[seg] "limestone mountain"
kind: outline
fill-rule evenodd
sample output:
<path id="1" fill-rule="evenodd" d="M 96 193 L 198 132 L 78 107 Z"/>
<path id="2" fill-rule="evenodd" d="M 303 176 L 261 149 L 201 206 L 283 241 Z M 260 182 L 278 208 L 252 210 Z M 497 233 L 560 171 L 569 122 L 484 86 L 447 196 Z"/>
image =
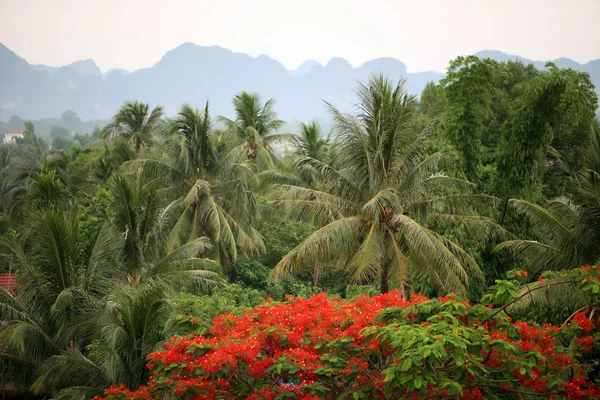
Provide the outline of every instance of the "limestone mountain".
<path id="1" fill-rule="evenodd" d="M 276 97 L 276 109 L 281 118 L 288 120 L 307 120 L 326 116 L 323 100 L 348 111 L 354 102 L 353 89 L 357 80 L 365 81 L 370 74 L 381 73 L 395 80 L 401 77 L 407 78 L 408 91 L 418 96 L 428 81 L 436 82 L 444 76 L 440 71 L 410 73 L 401 61 L 391 58 L 377 58 L 355 68 L 343 58 L 333 58 L 324 66 L 313 60 L 306 61 L 295 70 L 289 71 L 279 62 L 267 56 L 252 57 L 246 54 L 233 52 L 218 46 L 201 46 L 190 43 L 185 43 L 167 52 L 155 65 L 131 72 L 115 69 L 102 73 L 93 60 L 81 60 L 60 68 L 43 65 L 32 65 L 0 43 L 0 119 L 7 119 L 13 115 L 31 119 L 54 117 L 69 109 L 74 111 L 82 120 L 107 119 L 127 100 L 137 99 L 154 105 L 162 104 L 170 115 L 174 113 L 184 101 L 201 107 L 208 98 L 213 115 L 232 113 L 231 98 L 242 90 L 257 92 L 264 98 Z M 596 86 L 600 87 L 600 59 L 581 65 L 569 59 L 558 59 L 557 65 L 589 72 Z M 485 51 L 476 54 L 498 60 L 517 59 L 542 67 L 544 63 L 509 55 L 496 51 Z"/>

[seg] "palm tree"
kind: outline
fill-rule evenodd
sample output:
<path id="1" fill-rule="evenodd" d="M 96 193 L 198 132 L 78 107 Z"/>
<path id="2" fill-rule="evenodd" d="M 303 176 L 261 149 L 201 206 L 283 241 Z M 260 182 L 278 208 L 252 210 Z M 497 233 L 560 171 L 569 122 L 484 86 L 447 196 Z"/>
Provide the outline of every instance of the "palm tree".
<path id="1" fill-rule="evenodd" d="M 84 231 L 79 215 L 73 211 L 45 210 L 34 213 L 29 221 L 29 234 L 20 240 L 9 237 L 2 238 L 1 246 L 13 255 L 18 283 L 17 291 L 12 294 L 0 287 L 0 385 L 16 384 L 20 390 L 27 391 L 38 369 L 44 361 L 64 351 L 73 351 L 84 348 L 90 342 L 98 328 L 97 321 L 89 316 L 95 315 L 102 306 L 101 299 L 108 293 L 109 279 L 119 267 L 117 258 L 119 242 L 108 224 L 90 233 Z"/>
<path id="2" fill-rule="evenodd" d="M 67 207 L 71 198 L 71 194 L 56 174 L 56 170 L 51 170 L 46 173 L 39 172 L 35 174 L 28 180 L 27 199 L 31 205 L 38 208 L 61 207 Z"/>
<path id="3" fill-rule="evenodd" d="M 233 103 L 236 114 L 236 120 L 231 120 L 225 117 L 219 117 L 219 121 L 225 124 L 228 130 L 236 134 L 244 140 L 243 152 L 249 161 L 258 162 L 261 167 L 270 165 L 272 157 L 271 150 L 271 145 L 290 136 L 275 133 L 283 126 L 284 121 L 277 119 L 277 114 L 273 109 L 274 103 L 274 99 L 270 99 L 262 105 L 259 95 L 255 93 L 242 92 L 234 97 Z"/>
<path id="4" fill-rule="evenodd" d="M 325 138 L 322 135 L 320 126 L 315 120 L 308 124 L 300 123 L 300 134 L 294 137 L 295 150 L 294 153 L 308 157 L 322 162 L 326 160 L 330 144 L 330 140 L 329 137 Z"/>
<path id="5" fill-rule="evenodd" d="M 118 171 L 119 167 L 125 162 L 130 161 L 136 158 L 136 153 L 131 148 L 127 142 L 123 140 L 118 140 L 111 145 L 112 146 L 105 145 L 104 152 L 100 157 L 96 166 L 92 171 L 92 174 L 96 180 L 103 183 L 107 181 L 114 172 Z"/>
<path id="6" fill-rule="evenodd" d="M 137 288 L 117 286 L 106 299 L 104 306 L 95 316 L 101 329 L 98 336 L 87 349 L 85 353 L 75 347 L 45 360 L 32 387 L 36 393 L 55 393 L 54 399 L 85 399 L 102 394 L 103 389 L 116 384 L 123 384 L 127 387 L 134 389 L 147 381 L 149 373 L 145 366 L 147 362 L 146 356 L 158 347 L 169 335 L 167 324 L 171 309 L 166 296 L 172 290 L 159 281 L 151 280 Z"/>
<path id="7" fill-rule="evenodd" d="M 167 319 L 169 315 L 168 294 L 193 282 L 211 285 L 216 274 L 206 269 L 215 269 L 214 261 L 196 257 L 212 248 L 207 238 L 200 238 L 169 252 L 164 251 L 163 219 L 153 220 L 154 213 L 140 208 L 154 209 L 156 203 L 145 199 L 141 207 L 134 201 L 126 205 L 134 226 L 129 235 L 137 240 L 123 239 L 107 221 L 100 229 L 89 232 L 76 211 L 47 210 L 36 212 L 27 227 L 30 233 L 21 241 L 6 236 L 0 243 L 5 251 L 10 251 L 17 264 L 18 288 L 14 295 L 0 287 L 0 385 L 14 383 L 22 391 L 32 390 L 38 394 L 51 394 L 65 388 L 57 398 L 88 398 L 110 385 L 121 382 L 136 387 L 146 379 L 145 356 L 165 339 Z M 130 200 L 137 197 L 146 199 L 153 196 L 129 188 L 123 183 L 122 190 Z M 114 223 L 124 214 L 118 199 L 111 206 Z M 136 260 L 137 275 L 123 266 L 123 261 Z M 122 285 L 124 274 L 129 276 L 131 285 Z M 121 176 L 115 175 L 111 184 L 116 185 Z M 127 249 L 139 251 L 129 257 Z"/>
<path id="8" fill-rule="evenodd" d="M 293 151 L 285 155 L 275 167 L 269 170 L 264 171 L 258 174 L 262 187 L 281 183 L 297 185 L 316 189 L 319 187 L 320 175 L 318 167 L 326 164 L 330 167 L 335 168 L 336 156 L 336 144 L 330 142 L 329 136 L 325 139 L 322 135 L 320 125 L 315 121 L 308 124 L 300 123 L 300 135 L 291 135 L 286 139 L 293 145 Z"/>
<path id="9" fill-rule="evenodd" d="M 139 153 L 141 147 L 150 145 L 152 141 L 152 137 L 157 129 L 163 114 L 163 109 L 159 106 L 155 107 L 152 111 L 149 111 L 149 105 L 145 103 L 136 101 L 132 102 L 125 102 L 121 108 L 113 118 L 112 122 L 107 125 L 104 129 L 104 138 L 119 136 L 132 142 L 136 153 Z"/>
<path id="10" fill-rule="evenodd" d="M 238 160 L 236 142 L 229 142 L 229 137 L 215 135 L 211 128 L 208 104 L 203 113 L 185 104 L 175 119 L 169 121 L 169 127 L 166 131 L 165 148 L 173 160 L 173 165 L 157 160 L 136 160 L 125 164 L 131 170 L 140 170 L 154 182 L 161 182 L 180 196 L 166 208 L 178 217 L 167 240 L 167 250 L 171 251 L 191 240 L 206 236 L 210 238 L 213 248 L 211 255 L 221 266 L 223 272 L 227 272 L 229 263 L 237 260 L 238 247 L 244 251 L 251 252 L 263 251 L 264 247 L 261 235 L 252 227 L 251 219 L 259 214 L 254 196 L 250 189 L 250 184 L 256 183 L 256 177 L 247 160 Z"/>
<path id="11" fill-rule="evenodd" d="M 261 188 L 270 186 L 274 184 L 285 184 L 299 186 L 317 190 L 322 187 L 322 178 L 318 168 L 313 164 L 326 165 L 333 168 L 335 161 L 335 144 L 330 143 L 330 139 L 322 136 L 321 129 L 318 122 L 314 121 L 308 124 L 300 123 L 300 135 L 294 135 L 288 141 L 293 145 L 293 152 L 286 154 L 274 168 L 257 174 L 261 183 Z M 313 275 L 313 284 L 317 288 L 321 273 L 321 264 L 315 261 Z"/>
<path id="12" fill-rule="evenodd" d="M 86 175 L 75 169 L 70 169 L 69 164 L 73 161 L 74 157 L 70 152 L 56 152 L 46 154 L 39 160 L 34 163 L 21 165 L 16 169 L 16 173 L 14 177 L 15 181 L 22 182 L 28 186 L 28 199 L 30 204 L 38 207 L 55 206 L 64 206 L 68 205 L 68 201 L 87 199 L 97 190 L 97 185 L 92 182 Z"/>
<path id="13" fill-rule="evenodd" d="M 476 262 L 457 245 L 424 225 L 427 217 L 448 217 L 447 209 L 461 198 L 452 194 L 461 194 L 473 187 L 469 182 L 446 176 L 438 171 L 445 155 L 438 153 L 426 154 L 426 141 L 431 132 L 431 127 L 418 134 L 411 126 L 416 106 L 415 98 L 406 94 L 403 80 L 394 86 L 390 81 L 380 76 L 371 78 L 368 85 L 359 84 L 357 91 L 359 101 L 356 114 L 346 116 L 328 104 L 336 123 L 339 145 L 340 168 L 335 168 L 310 157 L 305 160 L 320 171 L 323 181 L 321 190 L 292 185 L 275 185 L 278 189 L 278 199 L 272 203 L 275 207 L 295 211 L 299 216 L 328 221 L 326 225 L 311 235 L 282 259 L 272 272 L 271 279 L 277 279 L 288 272 L 296 272 L 307 265 L 335 261 L 346 266 L 354 281 L 364 281 L 380 276 L 382 294 L 388 291 L 390 279 L 404 289 L 409 280 L 409 271 L 416 269 L 430 277 L 441 292 L 454 291 L 465 292 L 471 276 L 482 275 Z M 482 217 L 468 216 L 478 222 L 486 222 Z"/>
<path id="14" fill-rule="evenodd" d="M 199 178 L 205 178 L 207 171 L 213 171 L 217 163 L 217 151 L 211 129 L 211 123 L 209 113 L 209 105 L 207 101 L 203 114 L 188 104 L 184 104 L 175 118 L 169 121 L 169 127 L 165 142 L 165 146 L 174 159 L 175 163 L 174 167 L 179 171 L 183 172 L 185 176 L 196 176 Z"/>
<path id="15" fill-rule="evenodd" d="M 199 235 L 189 240 L 178 242 L 176 246 L 169 246 L 168 239 L 169 233 L 179 214 L 175 207 L 167 207 L 166 197 L 171 191 L 167 189 L 157 190 L 158 180 L 146 181 L 143 172 L 139 170 L 130 178 L 115 173 L 110 179 L 108 185 L 112 200 L 107 211 L 108 216 L 116 231 L 120 232 L 122 244 L 121 257 L 125 266 L 124 274 L 130 286 L 137 287 L 145 280 L 156 277 L 178 285 L 194 277 L 199 285 L 216 285 L 215 261 L 204 257 L 212 248 L 208 238 Z"/>
<path id="16" fill-rule="evenodd" d="M 504 242 L 497 246 L 497 250 L 507 250 L 526 260 L 529 268 L 535 272 L 551 269 L 555 270 L 575 268 L 585 264 L 591 264 L 600 261 L 600 128 L 596 122 L 583 163 L 583 168 L 579 171 L 571 171 L 558 153 L 557 160 L 570 175 L 565 186 L 565 195 L 551 201 L 544 207 L 522 200 L 512 199 L 508 202 L 515 210 L 533 223 L 540 235 L 540 240 L 532 240 L 516 239 Z"/>

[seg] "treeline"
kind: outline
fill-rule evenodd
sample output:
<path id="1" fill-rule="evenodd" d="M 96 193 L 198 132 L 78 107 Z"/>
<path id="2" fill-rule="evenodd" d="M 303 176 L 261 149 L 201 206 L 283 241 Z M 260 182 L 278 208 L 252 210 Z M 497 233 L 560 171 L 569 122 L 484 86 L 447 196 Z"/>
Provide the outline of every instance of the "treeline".
<path id="1" fill-rule="evenodd" d="M 233 99 L 235 116 L 211 118 L 209 102 L 201 110 L 186 104 L 170 119 L 159 106 L 128 101 L 104 128 L 88 135 L 77 145 L 66 143 L 62 151 L 39 138 L 32 123 L 24 122 L 25 138 L 0 147 L 2 271 L 15 274 L 19 285 L 14 291 L 0 290 L 0 384 L 22 395 L 50 395 L 54 398 L 88 398 L 119 382 L 132 389 L 147 381 L 146 356 L 172 334 L 182 334 L 172 322 L 175 315 L 192 314 L 206 327 L 219 312 L 239 312 L 269 297 L 279 302 L 289 295 L 307 297 L 319 292 L 349 298 L 401 288 L 405 297 L 418 293 L 433 297 L 455 292 L 475 303 L 516 268 L 527 272 L 523 285 L 535 285 L 542 272 L 571 269 L 600 261 L 600 128 L 596 119 L 597 97 L 587 74 L 549 66 L 544 72 L 517 62 L 502 63 L 463 56 L 451 62 L 445 80 L 426 87 L 419 101 L 406 93 L 404 84 L 379 75 L 357 85 L 355 112 L 346 115 L 327 103 L 334 129 L 325 133 L 315 121 L 301 124 L 299 136 L 282 132 L 273 98 L 264 102 L 255 94 L 242 92 Z M 525 306 L 511 309 L 512 316 L 535 322 L 561 323 L 576 311 L 597 303 L 599 299 L 564 285 L 554 285 Z"/>
<path id="2" fill-rule="evenodd" d="M 76 113 L 71 110 L 67 110 L 57 118 L 48 118 L 30 122 L 34 123 L 35 127 L 35 132 L 45 146 L 58 150 L 66 150 L 73 146 L 85 147 L 95 140 L 101 138 L 101 127 L 105 125 L 107 121 L 82 121 Z M 0 135 L 10 131 L 24 130 L 24 123 L 27 122 L 18 116 L 14 115 L 7 121 L 0 121 Z"/>

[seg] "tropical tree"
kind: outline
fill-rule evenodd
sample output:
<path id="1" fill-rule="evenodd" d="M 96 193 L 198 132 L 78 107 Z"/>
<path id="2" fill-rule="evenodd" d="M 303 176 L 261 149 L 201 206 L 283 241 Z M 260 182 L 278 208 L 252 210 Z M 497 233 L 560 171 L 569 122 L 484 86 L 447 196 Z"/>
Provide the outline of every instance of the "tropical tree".
<path id="1" fill-rule="evenodd" d="M 36 379 L 31 386 L 36 393 L 55 393 L 54 399 L 87 399 L 99 394 L 110 385 L 122 384 L 135 389 L 146 381 L 149 374 L 146 368 L 147 355 L 154 350 L 167 338 L 168 332 L 167 324 L 170 317 L 171 308 L 166 296 L 172 292 L 170 288 L 157 280 L 151 280 L 136 288 L 124 286 L 115 286 L 106 298 L 103 306 L 94 317 L 100 327 L 98 337 L 83 351 L 77 348 L 71 348 L 46 360 L 42 365 Z"/>
<path id="2" fill-rule="evenodd" d="M 285 138 L 289 138 L 289 135 L 276 134 L 283 125 L 284 121 L 277 119 L 277 115 L 273 108 L 275 103 L 274 99 L 269 99 L 262 105 L 260 97 L 257 93 L 242 92 L 234 97 L 233 102 L 236 115 L 236 120 L 231 120 L 223 116 L 219 117 L 219 121 L 225 124 L 228 131 L 235 133 L 238 137 L 244 140 L 244 144 L 241 150 L 248 160 L 258 164 L 261 168 L 270 165 L 272 157 L 271 151 L 272 149 L 271 145 L 276 142 Z"/>
<path id="3" fill-rule="evenodd" d="M 113 173 L 118 171 L 119 167 L 125 162 L 130 161 L 136 158 L 136 154 L 127 143 L 126 141 L 118 140 L 111 145 L 112 146 L 105 145 L 103 154 L 99 158 L 92 172 L 93 177 L 100 182 L 105 182 L 110 178 Z"/>
<path id="4" fill-rule="evenodd" d="M 295 150 L 294 153 L 315 159 L 321 161 L 325 161 L 329 152 L 330 141 L 329 137 L 325 138 L 323 136 L 319 124 L 315 121 L 308 124 L 302 123 L 300 125 L 300 134 L 294 137 Z"/>
<path id="5" fill-rule="evenodd" d="M 166 131 L 165 148 L 174 160 L 172 164 L 157 160 L 136 160 L 126 164 L 128 169 L 135 170 L 139 169 L 154 182 L 162 181 L 178 198 L 167 207 L 167 211 L 178 216 L 177 221 L 173 226 L 167 241 L 167 251 L 172 251 L 183 244 L 201 237 L 208 237 L 213 245 L 211 257 L 219 263 L 223 271 L 227 272 L 229 263 L 237 261 L 238 248 L 249 253 L 264 251 L 264 244 L 261 236 L 252 225 L 252 220 L 258 216 L 258 209 L 254 195 L 250 189 L 251 184 L 257 185 L 257 179 L 248 161 L 239 159 L 235 140 L 232 143 L 226 135 L 216 135 L 211 128 L 207 104 L 204 113 L 185 104 L 176 118 L 169 122 L 169 127 Z"/>
<path id="6" fill-rule="evenodd" d="M 276 183 L 284 183 L 314 188 L 318 188 L 320 180 L 320 174 L 318 168 L 312 165 L 312 160 L 321 163 L 325 163 L 331 166 L 335 159 L 335 144 L 331 143 L 329 137 L 323 137 L 319 124 L 315 121 L 308 124 L 300 123 L 300 134 L 290 136 L 286 141 L 291 144 L 293 148 L 292 152 L 286 154 L 275 167 L 257 174 L 263 187 Z"/>
<path id="7" fill-rule="evenodd" d="M 208 285 L 216 284 L 215 262 L 205 256 L 212 247 L 208 239 L 202 236 L 181 242 L 176 246 L 168 246 L 169 233 L 178 215 L 173 208 L 166 207 L 168 204 L 165 198 L 169 190 L 156 190 L 157 180 L 147 181 L 142 171 L 138 170 L 131 176 L 115 174 L 110 178 L 107 186 L 112 199 L 107 210 L 107 214 L 116 231 L 121 233 L 122 248 L 120 254 L 125 267 L 123 276 L 131 286 L 136 287 L 144 280 L 155 277 L 177 284 L 196 278 L 199 284 Z"/>
<path id="8" fill-rule="evenodd" d="M 174 167 L 179 171 L 183 172 L 185 176 L 196 176 L 199 178 L 206 178 L 207 173 L 215 171 L 217 161 L 217 148 L 211 127 L 208 102 L 207 102 L 203 113 L 188 104 L 184 104 L 175 118 L 170 120 L 164 145 L 173 158 L 175 163 Z"/>
<path id="9" fill-rule="evenodd" d="M 407 94 L 402 80 L 396 85 L 381 76 L 371 78 L 368 85 L 359 84 L 357 90 L 359 102 L 356 114 L 344 115 L 329 104 L 329 109 L 335 119 L 339 145 L 340 168 L 335 169 L 314 159 L 309 161 L 321 172 L 324 179 L 323 190 L 318 190 L 292 185 L 276 185 L 278 197 L 272 204 L 279 208 L 295 211 L 300 217 L 317 218 L 329 222 L 307 238 L 280 261 L 270 276 L 276 279 L 288 272 L 296 272 L 305 266 L 321 262 L 336 261 L 345 266 L 354 281 L 364 281 L 379 276 L 383 293 L 388 291 L 390 280 L 404 288 L 409 282 L 409 271 L 417 270 L 431 278 L 441 292 L 454 291 L 465 292 L 471 277 L 482 275 L 474 259 L 453 242 L 429 229 L 424 224 L 431 215 L 448 216 L 443 206 L 459 199 L 452 194 L 463 193 L 472 186 L 469 182 L 444 175 L 439 169 L 445 157 L 439 153 L 427 154 L 426 141 L 431 133 L 431 126 L 419 134 L 411 126 L 416 106 L 415 98 Z M 479 223 L 484 220 L 474 217 Z"/>
<path id="10" fill-rule="evenodd" d="M 565 129 L 584 121 L 590 126 L 590 116 L 597 107 L 597 98 L 590 88 L 591 84 L 588 75 L 570 70 L 561 70 L 550 64 L 550 69 L 528 82 L 521 96 L 513 102 L 508 117 L 503 126 L 503 135 L 497 150 L 497 169 L 502 172 L 497 175 L 497 192 L 508 198 L 524 198 L 530 200 L 540 198 L 543 172 L 550 146 L 553 141 L 554 131 Z"/>
<path id="11" fill-rule="evenodd" d="M 113 119 L 104 129 L 104 138 L 115 137 L 122 137 L 132 142 L 135 152 L 138 154 L 142 146 L 149 146 L 152 142 L 152 137 L 155 133 L 160 123 L 163 113 L 163 109 L 159 106 L 155 107 L 151 112 L 149 109 L 149 105 L 138 101 L 132 102 L 125 102 L 121 108 L 113 118 Z"/>
<path id="12" fill-rule="evenodd" d="M 110 283 L 109 279 L 118 269 L 118 253 L 119 243 L 109 224 L 104 224 L 98 229 L 90 232 L 84 229 L 80 216 L 74 211 L 46 210 L 33 213 L 28 224 L 28 234 L 20 238 L 8 237 L 3 238 L 1 244 L 4 250 L 11 252 L 19 287 L 12 294 L 0 286 L 0 385 L 14 384 L 23 391 L 27 391 L 39 367 L 48 359 L 65 351 L 82 350 L 90 341 L 99 327 L 96 320 L 92 318 L 102 306 L 101 300 L 108 292 Z"/>
<path id="13" fill-rule="evenodd" d="M 34 207 L 42 208 L 59 207 L 68 207 L 71 196 L 69 191 L 56 174 L 56 170 L 50 170 L 46 173 L 39 172 L 33 175 L 28 181 L 27 198 Z"/>

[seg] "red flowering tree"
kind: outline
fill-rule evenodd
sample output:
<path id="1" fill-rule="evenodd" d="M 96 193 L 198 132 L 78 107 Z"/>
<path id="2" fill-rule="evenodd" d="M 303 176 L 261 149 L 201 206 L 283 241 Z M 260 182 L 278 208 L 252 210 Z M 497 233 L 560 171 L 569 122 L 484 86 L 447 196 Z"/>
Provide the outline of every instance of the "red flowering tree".
<path id="1" fill-rule="evenodd" d="M 353 302 L 328 298 L 323 294 L 307 299 L 289 299 L 282 303 L 268 302 L 239 316 L 228 314 L 216 318 L 213 328 L 183 337 L 173 337 L 161 350 L 150 355 L 148 367 L 155 372 L 146 386 L 131 391 L 121 386 L 108 388 L 105 399 L 157 399 L 170 398 L 193 399 L 367 399 L 382 398 L 481 399 L 499 396 L 518 398 L 528 394 L 572 398 L 597 398 L 600 392 L 594 383 L 586 378 L 587 369 L 578 360 L 578 355 L 588 350 L 593 342 L 589 320 L 584 314 L 578 315 L 563 329 L 553 326 L 532 326 L 522 322 L 513 322 L 505 315 L 485 306 L 471 306 L 467 301 L 451 298 L 430 299 L 414 295 L 409 302 L 398 291 L 374 297 L 362 297 Z M 557 339 L 558 335 L 577 338 L 566 348 Z M 182 317 L 182 323 L 193 324 L 193 319 Z"/>

